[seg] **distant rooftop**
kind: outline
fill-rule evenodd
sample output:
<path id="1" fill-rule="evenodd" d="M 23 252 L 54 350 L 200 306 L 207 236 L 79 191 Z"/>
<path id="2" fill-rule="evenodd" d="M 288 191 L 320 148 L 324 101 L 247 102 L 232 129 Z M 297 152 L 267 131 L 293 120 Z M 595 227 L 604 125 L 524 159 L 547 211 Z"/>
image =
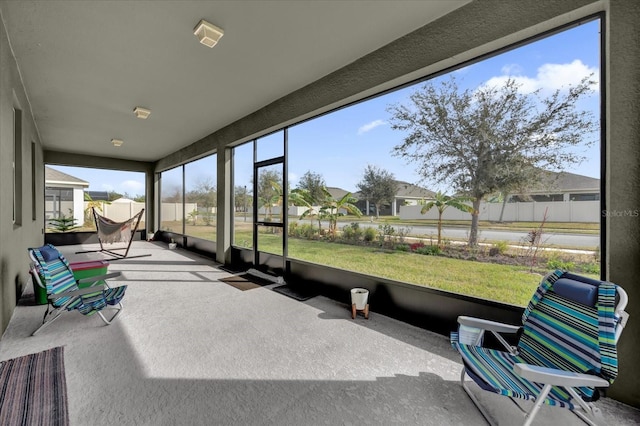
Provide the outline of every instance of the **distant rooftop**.
<path id="1" fill-rule="evenodd" d="M 558 172 L 544 171 L 543 181 L 529 192 L 548 192 L 549 190 L 560 191 L 576 191 L 585 190 L 600 191 L 600 179 L 572 173 L 568 172 Z"/>
<path id="2" fill-rule="evenodd" d="M 402 198 L 402 197 L 409 198 L 422 198 L 427 199 L 435 197 L 435 192 L 419 186 L 403 181 L 396 181 L 398 188 L 396 196 Z"/>
<path id="3" fill-rule="evenodd" d="M 109 199 L 109 195 L 107 191 L 85 191 L 91 198 L 94 201 L 108 201 Z"/>
<path id="4" fill-rule="evenodd" d="M 333 187 L 326 187 L 327 191 L 330 193 L 333 198 L 338 200 L 345 196 L 349 191 L 347 191 L 341 188 Z M 353 193 L 351 194 L 355 197 Z"/>
<path id="5" fill-rule="evenodd" d="M 80 186 L 89 187 L 89 182 L 84 181 L 80 179 L 47 166 L 45 166 L 45 185 L 57 184 L 76 185 Z"/>

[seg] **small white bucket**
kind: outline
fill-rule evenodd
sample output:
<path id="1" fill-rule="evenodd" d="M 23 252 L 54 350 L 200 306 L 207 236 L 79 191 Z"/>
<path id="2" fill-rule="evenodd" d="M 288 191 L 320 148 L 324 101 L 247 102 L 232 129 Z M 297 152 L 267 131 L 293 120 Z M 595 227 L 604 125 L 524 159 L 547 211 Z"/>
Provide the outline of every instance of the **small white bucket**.
<path id="1" fill-rule="evenodd" d="M 369 291 L 363 288 L 352 288 L 351 291 L 351 300 L 352 304 L 355 304 L 357 310 L 364 310 L 366 306 L 368 301 Z"/>

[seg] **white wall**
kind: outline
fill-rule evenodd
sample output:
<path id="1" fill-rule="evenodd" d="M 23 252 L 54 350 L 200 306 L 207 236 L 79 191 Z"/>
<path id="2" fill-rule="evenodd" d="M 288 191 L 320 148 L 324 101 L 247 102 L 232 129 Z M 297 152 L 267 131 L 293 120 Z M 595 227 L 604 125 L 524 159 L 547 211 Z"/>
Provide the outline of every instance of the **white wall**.
<path id="1" fill-rule="evenodd" d="M 85 209 L 84 194 L 84 188 L 81 187 L 77 188 L 73 188 L 73 216 L 77 225 L 81 226 L 84 222 L 84 213 Z"/>
<path id="2" fill-rule="evenodd" d="M 513 222 L 539 222 L 543 220 L 546 211 L 546 221 L 557 222 L 592 222 L 596 223 L 600 221 L 600 201 L 569 201 L 565 202 L 532 202 L 506 203 L 502 221 Z M 405 220 L 414 219 L 438 219 L 438 210 L 434 207 L 424 215 L 420 214 L 421 206 L 400 206 L 400 218 Z M 479 219 L 485 221 L 499 221 L 502 203 L 484 203 L 480 205 Z M 471 220 L 471 214 L 449 207 L 444 211 L 443 220 Z"/>
<path id="3" fill-rule="evenodd" d="M 175 203 L 161 202 L 161 222 L 180 221 L 184 219 L 182 203 Z M 191 212 L 197 209 L 197 203 L 184 203 L 185 209 L 187 215 Z M 144 206 L 142 202 L 140 204 Z"/>

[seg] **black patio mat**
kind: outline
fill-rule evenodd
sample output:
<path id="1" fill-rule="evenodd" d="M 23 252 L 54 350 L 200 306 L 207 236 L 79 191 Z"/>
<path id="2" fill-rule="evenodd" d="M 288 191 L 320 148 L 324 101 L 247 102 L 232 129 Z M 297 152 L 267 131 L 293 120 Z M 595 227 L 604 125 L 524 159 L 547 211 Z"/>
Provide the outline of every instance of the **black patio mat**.
<path id="1" fill-rule="evenodd" d="M 244 274 L 236 275 L 226 278 L 221 278 L 220 281 L 225 283 L 238 289 L 244 291 L 252 289 L 258 288 L 265 285 L 273 284 L 273 282 L 245 273 Z"/>
<path id="2" fill-rule="evenodd" d="M 273 288 L 273 290 L 284 295 L 292 298 L 299 301 L 305 301 L 314 297 L 318 295 L 318 294 L 314 289 L 309 286 L 284 284 Z"/>

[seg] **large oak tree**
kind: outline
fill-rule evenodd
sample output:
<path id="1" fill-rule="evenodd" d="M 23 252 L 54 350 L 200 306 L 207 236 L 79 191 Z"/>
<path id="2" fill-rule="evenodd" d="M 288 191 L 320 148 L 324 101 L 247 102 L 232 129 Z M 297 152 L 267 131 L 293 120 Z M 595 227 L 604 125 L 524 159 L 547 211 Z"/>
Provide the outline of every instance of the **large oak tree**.
<path id="1" fill-rule="evenodd" d="M 523 92 L 516 80 L 509 78 L 500 86 L 485 85 L 474 89 L 461 90 L 454 77 L 439 83 L 428 83 L 413 93 L 406 104 L 395 104 L 388 107 L 392 128 L 405 133 L 403 142 L 393 148 L 392 154 L 418 165 L 417 171 L 423 180 L 448 185 L 460 194 L 472 198 L 473 208 L 469 244 L 477 246 L 479 205 L 487 195 L 520 186 L 526 180 L 536 179 L 531 174 L 532 170 L 563 170 L 583 160 L 581 154 L 571 148 L 590 145 L 595 125 L 591 112 L 578 109 L 576 102 L 590 93 L 593 82 L 584 79 L 576 85 L 543 97 L 540 90 L 528 94 Z"/>

